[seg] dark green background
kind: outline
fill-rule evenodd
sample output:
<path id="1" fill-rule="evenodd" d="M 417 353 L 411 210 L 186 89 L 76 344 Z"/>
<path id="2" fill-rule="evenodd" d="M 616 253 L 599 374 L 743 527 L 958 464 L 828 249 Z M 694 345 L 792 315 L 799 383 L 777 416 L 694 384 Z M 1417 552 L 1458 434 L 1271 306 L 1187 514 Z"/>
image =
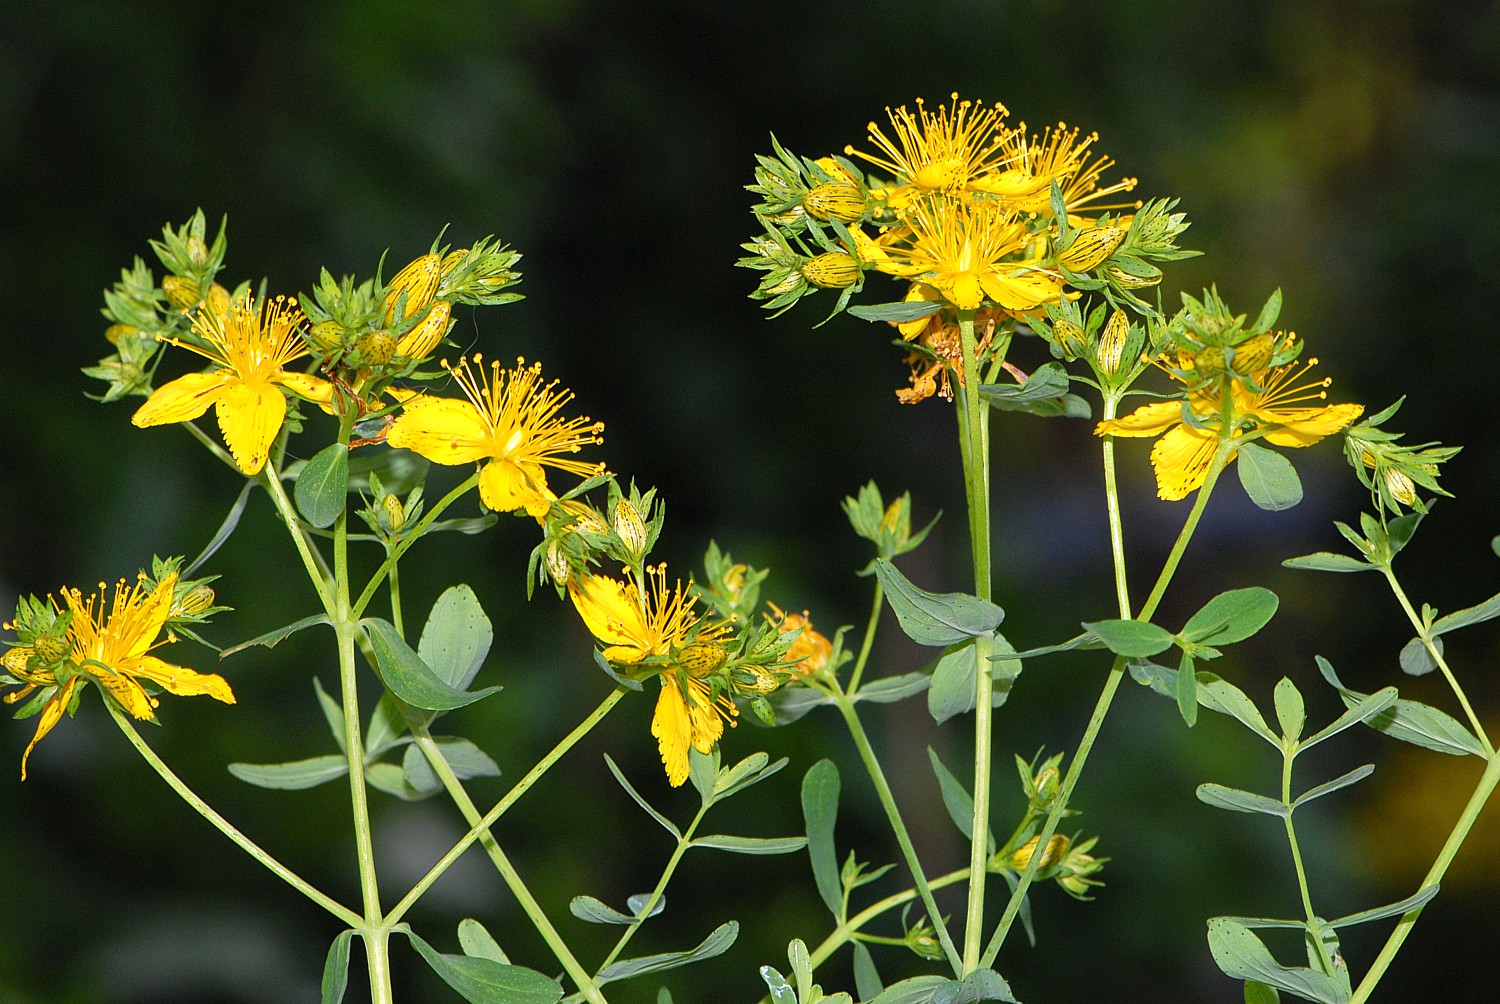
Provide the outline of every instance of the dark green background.
<path id="1" fill-rule="evenodd" d="M 305 291 L 321 267 L 368 276 L 385 247 L 401 262 L 424 250 L 444 223 L 458 245 L 495 232 L 524 253 L 524 302 L 498 310 L 459 310 L 455 339 L 492 355 L 538 357 L 608 429 L 602 457 L 670 502 L 661 556 L 687 573 L 709 539 L 774 570 L 769 596 L 830 628 L 864 620 L 869 584 L 850 575 L 867 558 L 837 509 L 865 480 L 914 495 L 917 520 L 948 514 L 906 572 L 929 589 L 962 589 L 968 572 L 952 417 L 945 404 L 896 405 L 904 372 L 884 330 L 806 306 L 770 323 L 746 296 L 756 277 L 731 265 L 753 228 L 743 187 L 770 133 L 810 157 L 863 143 L 865 122 L 917 97 L 1004 100 L 1016 119 L 1094 128 L 1143 196 L 1176 194 L 1195 222 L 1186 242 L 1209 253 L 1170 269 L 1167 296 L 1211 283 L 1246 312 L 1280 284 L 1285 313 L 1336 380 L 1332 398 L 1379 406 L 1412 395 L 1392 427 L 1466 446 L 1445 480 L 1458 497 L 1440 504 L 1404 564 L 1412 596 L 1451 611 L 1495 593 L 1494 310 L 1500 225 L 1500 29 L 1493 6 L 1410 2 L 686 4 L 656 2 L 124 4 L 74 1 L 0 18 L 0 406 L 6 430 L 0 501 L 0 599 L 128 575 L 157 553 L 197 553 L 239 486 L 179 430 L 131 428 L 130 405 L 95 406 L 78 370 L 104 354 L 99 293 L 170 219 L 230 217 L 229 277 Z M 8 1002 L 273 1002 L 310 1000 L 335 924 L 245 859 L 166 791 L 113 730 L 92 697 L 38 749 L 29 782 L 0 781 L 0 1000 Z M 1192 796 L 1200 781 L 1272 788 L 1270 751 L 1217 719 L 1186 731 L 1169 705 L 1132 686 L 1120 698 L 1075 801 L 1110 862 L 1097 902 L 1077 905 L 1049 886 L 1034 895 L 1039 946 L 1010 945 L 1000 963 L 1024 1001 L 1238 1001 L 1238 988 L 1215 970 L 1201 933 L 1207 915 L 1297 912 L 1285 846 L 1273 821 L 1212 811 Z M 1260 514 L 1228 479 L 1162 615 L 1172 626 L 1220 589 L 1264 583 L 1284 597 L 1272 629 L 1221 665 L 1264 704 L 1281 674 L 1304 686 L 1315 718 L 1337 713 L 1311 662 L 1321 652 L 1364 690 L 1390 683 L 1442 703 L 1433 681 L 1401 679 L 1394 656 L 1411 632 L 1377 578 L 1284 572 L 1282 557 L 1341 545 L 1330 520 L 1355 518 L 1363 496 L 1332 443 L 1296 455 L 1309 499 L 1288 514 Z M 192 784 L 288 863 L 347 901 L 357 898 L 344 789 L 266 793 L 229 779 L 222 765 L 330 753 L 308 677 L 335 684 L 327 637 L 311 634 L 224 662 L 185 644 L 172 657 L 230 678 L 241 704 L 169 700 L 150 739 Z M 499 635 L 484 681 L 507 691 L 453 720 L 516 777 L 608 691 L 577 620 L 549 594 L 523 597 L 531 525 L 507 518 L 488 536 L 436 541 L 404 571 L 411 620 L 454 580 L 474 585 Z M 997 595 L 1018 646 L 1051 642 L 1112 609 L 1096 443 L 1085 424 L 1003 415 L 995 418 Z M 686 820 L 697 797 L 665 787 L 648 733 L 649 700 L 631 698 L 506 819 L 499 835 L 587 964 L 608 942 L 565 912 L 579 892 L 619 905 L 653 881 L 669 847 L 606 775 L 606 751 L 671 815 Z M 1308 764 L 1307 785 L 1373 759 L 1375 779 L 1305 814 L 1318 905 L 1334 916 L 1407 895 L 1479 767 L 1351 734 Z M 665 978 L 680 1002 L 753 1001 L 789 939 L 827 933 L 804 858 L 724 858 L 694 851 L 668 894 L 668 912 L 631 946 L 644 953 L 685 947 L 731 916 L 745 931 L 728 956 Z M 799 776 L 822 755 L 845 768 L 840 845 L 878 863 L 897 858 L 837 720 L 825 711 L 782 733 L 743 724 L 724 743 L 730 759 L 764 748 L 793 760 L 785 772 L 709 819 L 711 832 L 796 833 Z M 1400 958 L 1383 999 L 1456 998 L 1487 962 L 1499 920 L 1493 834 L 1479 837 Z M 313 600 L 260 495 L 239 536 L 214 563 L 222 599 L 238 608 L 211 629 L 226 644 L 304 615 Z M 1007 755 L 1073 747 L 1103 676 L 1098 658 L 1036 663 L 999 717 L 999 829 L 1016 804 Z M 967 726 L 933 727 L 919 700 L 869 715 L 931 870 L 958 867 L 966 853 L 938 803 L 923 747 L 964 762 Z M 455 921 L 479 916 L 519 962 L 556 969 L 485 860 L 466 857 L 411 918 L 426 939 L 456 952 Z M 392 900 L 464 829 L 441 800 L 407 806 L 376 795 L 378 851 Z M 1143 443 L 1120 449 L 1136 590 L 1152 577 L 1188 505 L 1156 502 Z M 1493 631 L 1478 627 L 1449 645 L 1481 708 L 1495 707 Z M 396 945 L 402 1000 L 449 999 L 412 951 Z M 875 672 L 905 672 L 926 658 L 889 626 Z M 1345 942 L 1356 973 L 1372 959 L 1384 924 Z M 918 969 L 909 953 L 877 950 L 887 980 Z M 2 761 L 16 765 L 32 723 L 8 727 Z M 845 952 L 823 982 L 849 985 Z M 613 999 L 655 999 L 646 980 Z M 503 792 L 504 780 L 474 785 L 481 801 Z M 1017 350 L 1023 367 L 1044 359 L 1032 342 Z"/>

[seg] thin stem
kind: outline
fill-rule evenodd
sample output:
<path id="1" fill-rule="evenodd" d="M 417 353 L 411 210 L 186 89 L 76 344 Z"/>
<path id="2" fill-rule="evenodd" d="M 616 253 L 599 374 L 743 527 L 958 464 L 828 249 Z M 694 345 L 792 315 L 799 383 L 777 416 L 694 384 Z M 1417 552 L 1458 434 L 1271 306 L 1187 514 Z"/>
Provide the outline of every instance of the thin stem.
<path id="1" fill-rule="evenodd" d="M 1438 650 L 1429 628 L 1418 615 L 1398 581 L 1388 561 L 1381 568 L 1396 597 L 1422 641 L 1427 651 L 1439 668 L 1464 711 L 1471 727 L 1484 748 L 1486 757 L 1492 756 L 1495 750 L 1465 693 L 1446 662 L 1444 655 Z"/>
<path id="2" fill-rule="evenodd" d="M 624 931 L 613 948 L 595 971 L 600 972 L 616 960 L 660 900 L 669 881 L 684 854 L 691 845 L 692 839 L 711 803 L 702 805 L 686 830 L 678 839 L 678 844 L 666 864 L 658 881 L 646 900 L 639 908 L 633 921 Z"/>
<path id="3" fill-rule="evenodd" d="M 857 691 L 871 651 L 883 606 L 883 588 L 876 578 L 871 612 L 858 655 L 845 692 L 852 694 Z"/>
<path id="4" fill-rule="evenodd" d="M 1301 898 L 1310 936 L 1318 927 L 1317 918 L 1312 903 L 1304 865 L 1290 810 L 1292 804 L 1291 791 L 1293 756 L 1289 750 L 1283 749 L 1282 792 L 1282 801 L 1288 808 L 1284 822 Z M 1331 977 L 1334 973 L 1334 964 L 1321 937 L 1314 936 L 1322 971 Z"/>
<path id="5" fill-rule="evenodd" d="M 404 534 L 391 550 L 386 559 L 373 575 L 351 608 L 352 616 L 357 619 L 362 616 L 365 609 L 376 593 L 386 574 L 413 543 L 419 538 L 439 515 L 477 484 L 479 476 L 477 472 L 454 488 L 438 502 L 412 528 L 410 532 Z"/>
<path id="6" fill-rule="evenodd" d="M 932 896 L 931 887 L 926 878 L 905 825 L 888 784 L 853 705 L 842 692 L 834 692 L 835 704 L 843 718 L 875 788 L 880 802 L 886 814 L 919 894 L 950 964 L 956 973 L 960 971 L 962 963 L 942 916 Z"/>
<path id="7" fill-rule="evenodd" d="M 975 675 L 975 740 L 972 821 L 966 918 L 961 975 L 965 976 L 978 969 L 983 933 L 992 750 L 992 697 L 993 679 L 989 670 L 993 638 L 985 635 L 974 639 L 974 654 L 978 670 Z M 986 601 L 991 597 L 991 545 L 989 472 L 988 407 L 980 393 L 973 311 L 960 311 L 959 318 L 963 363 L 964 446 L 963 462 L 975 582 L 975 595 Z"/>
<path id="8" fill-rule="evenodd" d="M 1067 805 L 1125 672 L 1125 659 L 1118 656 L 1113 663 L 1088 724 L 1038 838 L 1038 847 L 1045 847 L 1055 833 L 1057 825 Z M 1232 449 L 1232 440 L 1221 439 L 1194 504 L 1146 602 L 1137 619 L 1149 620 L 1167 589 L 1183 554 L 1195 531 L 1219 477 L 1226 465 Z M 981 959 L 981 966 L 992 965 L 1020 909 L 1043 855 L 1033 854 L 1021 874 L 998 925 Z"/>
<path id="9" fill-rule="evenodd" d="M 1500 755 L 1492 754 L 1480 779 L 1438 855 L 1423 880 L 1420 889 L 1425 889 L 1440 883 L 1477 818 L 1500 781 Z M 1349 1004 L 1363 1004 L 1375 989 L 1424 909 L 1425 903 L 1404 914 L 1350 999 Z"/>
<path id="10" fill-rule="evenodd" d="M 105 702 L 115 721 L 131 744 L 167 784 L 190 806 L 239 847 L 274 874 L 328 912 L 353 928 L 362 928 L 363 922 L 358 915 L 311 885 L 247 837 L 187 786 L 145 742 L 128 718 L 115 705 Z"/>
<path id="11" fill-rule="evenodd" d="M 518 800 L 570 749 L 602 720 L 629 690 L 618 685 L 592 712 L 529 771 L 493 808 L 474 824 L 466 835 L 454 844 L 408 892 L 384 919 L 387 926 L 394 926 L 436 880 Z"/>
<path id="12" fill-rule="evenodd" d="M 392 623 L 397 633 L 404 637 L 404 630 L 400 588 L 397 563 L 392 561 L 389 568 L 388 577 L 389 592 L 392 614 Z"/>
<path id="13" fill-rule="evenodd" d="M 491 833 L 486 829 L 478 839 L 519 904 L 585 998 L 595 1004 L 606 1004 L 605 999 L 593 979 L 583 968 L 574 956 Z M 446 790 L 471 826 L 479 824 L 480 814 L 424 725 L 412 729 L 416 742 Z"/>
<path id="14" fill-rule="evenodd" d="M 1115 440 L 1114 436 L 1104 436 L 1102 447 L 1102 458 L 1111 550 L 1118 605 L 1121 618 L 1128 620 L 1131 616 L 1131 605 L 1128 588 L 1120 505 L 1116 471 Z M 1103 399 L 1102 417 L 1105 422 L 1116 416 L 1120 398 L 1118 390 L 1105 391 Z"/>
<path id="15" fill-rule="evenodd" d="M 336 604 L 329 590 L 320 558 L 315 558 L 310 544 L 300 529 L 299 519 L 281 481 L 279 473 L 269 460 L 259 475 L 287 529 L 302 560 L 308 576 L 319 596 L 325 611 L 331 618 L 335 618 Z"/>

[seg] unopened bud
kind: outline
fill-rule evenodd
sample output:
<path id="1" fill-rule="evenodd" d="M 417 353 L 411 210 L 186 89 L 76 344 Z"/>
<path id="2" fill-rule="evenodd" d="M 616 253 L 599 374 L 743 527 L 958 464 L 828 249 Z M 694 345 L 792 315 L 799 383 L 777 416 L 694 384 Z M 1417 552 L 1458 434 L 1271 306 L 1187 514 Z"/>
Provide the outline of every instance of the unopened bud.
<path id="1" fill-rule="evenodd" d="M 1083 330 L 1077 325 L 1067 319 L 1059 319 L 1053 324 L 1054 339 L 1068 357 L 1075 358 L 1083 355 L 1087 348 L 1087 341 Z"/>
<path id="2" fill-rule="evenodd" d="M 722 666 L 727 657 L 727 648 L 718 642 L 696 642 L 683 648 L 679 654 L 678 663 L 691 677 L 700 678 L 706 676 Z"/>
<path id="3" fill-rule="evenodd" d="M 442 258 L 439 267 L 439 272 L 441 277 L 445 277 L 451 273 L 454 269 L 464 258 L 468 253 L 468 249 L 457 249 L 450 252 Z"/>
<path id="4" fill-rule="evenodd" d="M 622 498 L 616 501 L 613 517 L 613 529 L 626 548 L 638 560 L 645 555 L 647 543 L 647 530 L 640 512 L 626 499 Z"/>
<path id="5" fill-rule="evenodd" d="M 53 634 L 44 634 L 35 638 L 33 648 L 39 663 L 44 666 L 50 666 L 59 662 L 71 652 L 71 647 L 65 636 Z"/>
<path id="6" fill-rule="evenodd" d="M 186 242 L 186 247 L 188 258 L 194 266 L 201 268 L 208 261 L 208 248 L 202 237 L 195 235 L 190 235 Z"/>
<path id="7" fill-rule="evenodd" d="M 161 288 L 171 306 L 179 310 L 187 310 L 196 305 L 200 300 L 199 284 L 185 276 L 169 275 L 162 279 Z"/>
<path id="8" fill-rule="evenodd" d="M 1195 373 L 1201 378 L 1216 378 L 1225 371 L 1225 353 L 1221 347 L 1214 345 L 1207 345 L 1192 356 L 1192 367 Z"/>
<path id="9" fill-rule="evenodd" d="M 1383 480 L 1386 491 L 1391 498 L 1400 503 L 1407 506 L 1413 506 L 1416 501 L 1416 493 L 1415 486 L 1410 477 L 1398 468 L 1390 467 L 1384 472 Z"/>
<path id="10" fill-rule="evenodd" d="M 554 583 L 567 583 L 571 573 L 571 568 L 558 542 L 554 540 L 550 542 L 545 553 L 545 559 L 548 573 Z"/>
<path id="11" fill-rule="evenodd" d="M 400 338 L 396 350 L 398 354 L 413 359 L 421 359 L 430 355 L 436 348 L 447 331 L 452 306 L 446 301 L 439 300 L 434 303 L 423 320 Z"/>
<path id="12" fill-rule="evenodd" d="M 24 679 L 28 664 L 35 653 L 35 649 L 29 646 L 15 646 L 8 649 L 0 659 L 0 668 L 17 679 Z M 10 701 L 13 695 L 7 695 L 5 699 Z"/>
<path id="13" fill-rule="evenodd" d="M 336 321 L 330 320 L 312 325 L 307 334 L 308 339 L 314 346 L 327 351 L 333 351 L 342 347 L 346 331 L 343 326 Z"/>
<path id="14" fill-rule="evenodd" d="M 1147 287 L 1160 283 L 1162 278 L 1161 271 L 1153 266 L 1146 266 L 1143 274 L 1137 274 L 1126 270 L 1113 261 L 1104 266 L 1103 270 L 1105 277 L 1115 285 L 1124 289 L 1135 289 Z"/>
<path id="15" fill-rule="evenodd" d="M 586 503 L 575 499 L 568 499 L 559 503 L 562 508 L 574 518 L 569 525 L 569 529 L 601 535 L 607 535 L 610 530 L 599 513 Z"/>
<path id="16" fill-rule="evenodd" d="M 1112 225 L 1092 227 L 1080 233 L 1068 249 L 1058 254 L 1057 259 L 1059 264 L 1073 272 L 1087 272 L 1097 267 L 1121 244 L 1126 232 L 1124 228 Z"/>
<path id="17" fill-rule="evenodd" d="M 373 366 L 382 366 L 390 362 L 396 352 L 397 342 L 388 330 L 378 329 L 364 334 L 357 341 L 356 346 L 363 364 Z"/>
<path id="18" fill-rule="evenodd" d="M 380 520 L 388 532 L 395 533 L 399 531 L 404 524 L 406 516 L 405 508 L 401 499 L 395 493 L 385 495 L 381 502 L 381 515 Z"/>
<path id="19" fill-rule="evenodd" d="M 441 275 L 441 259 L 435 254 L 426 254 L 415 259 L 397 273 L 388 284 L 382 307 L 386 323 L 391 324 L 425 310 L 432 303 Z M 399 318 L 395 316 L 396 304 L 404 292 L 405 296 L 403 315 Z"/>
<path id="20" fill-rule="evenodd" d="M 800 269 L 802 277 L 809 283 L 820 288 L 846 288 L 854 285 L 861 278 L 861 270 L 857 261 L 848 253 L 834 252 L 820 255 L 804 263 Z"/>
<path id="21" fill-rule="evenodd" d="M 1035 791 L 1038 803 L 1045 805 L 1050 804 L 1056 796 L 1060 783 L 1060 775 L 1058 769 L 1054 766 L 1047 766 L 1036 774 L 1032 780 L 1032 785 Z"/>
<path id="22" fill-rule="evenodd" d="M 1098 348 L 1098 360 L 1101 371 L 1111 376 L 1120 371 L 1125 346 L 1130 327 L 1129 319 L 1123 310 L 1116 309 L 1111 315 L 1100 337 Z"/>
<path id="23" fill-rule="evenodd" d="M 210 286 L 208 291 L 204 298 L 203 302 L 206 309 L 215 316 L 221 319 L 228 317 L 231 305 L 231 299 L 227 289 L 215 281 Z"/>
<path id="24" fill-rule="evenodd" d="M 1275 353 L 1274 337 L 1268 332 L 1251 338 L 1235 347 L 1233 363 L 1235 371 L 1246 376 L 1268 368 Z"/>
<path id="25" fill-rule="evenodd" d="M 213 589 L 206 584 L 201 583 L 196 585 L 175 600 L 171 613 L 175 616 L 191 616 L 203 613 L 214 605 L 215 593 Z"/>
<path id="26" fill-rule="evenodd" d="M 109 326 L 105 331 L 105 339 L 115 346 L 123 340 L 128 340 L 141 335 L 141 330 L 129 324 L 117 323 Z"/>
<path id="27" fill-rule="evenodd" d="M 1067 851 L 1071 842 L 1067 837 L 1059 834 L 1050 838 L 1036 865 L 1038 872 L 1057 863 Z M 1031 862 L 1039 844 L 1039 837 L 1034 837 L 1012 854 L 1011 867 L 1018 872 L 1025 870 Z"/>
<path id="28" fill-rule="evenodd" d="M 825 183 L 812 188 L 803 198 L 802 203 L 809 214 L 821 220 L 834 219 L 846 224 L 857 222 L 864 216 L 866 200 L 857 187 L 838 183 Z"/>

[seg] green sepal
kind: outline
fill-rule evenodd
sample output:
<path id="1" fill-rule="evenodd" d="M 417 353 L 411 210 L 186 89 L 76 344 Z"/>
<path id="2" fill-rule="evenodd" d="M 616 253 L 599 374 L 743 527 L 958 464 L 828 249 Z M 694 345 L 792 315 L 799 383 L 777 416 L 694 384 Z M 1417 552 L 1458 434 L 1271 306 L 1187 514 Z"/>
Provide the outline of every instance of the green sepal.
<path id="1" fill-rule="evenodd" d="M 295 482 L 294 497 L 298 511 L 309 524 L 320 529 L 329 527 L 346 511 L 349 474 L 349 450 L 347 444 L 335 443 L 316 454 L 302 469 Z"/>

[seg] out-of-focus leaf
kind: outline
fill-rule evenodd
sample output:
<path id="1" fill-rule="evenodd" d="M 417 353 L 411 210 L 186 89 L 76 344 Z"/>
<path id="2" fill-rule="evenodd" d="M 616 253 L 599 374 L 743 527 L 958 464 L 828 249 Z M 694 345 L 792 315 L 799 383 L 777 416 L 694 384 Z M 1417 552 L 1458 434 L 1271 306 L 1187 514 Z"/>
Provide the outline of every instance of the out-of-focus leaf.
<path id="1" fill-rule="evenodd" d="M 823 759 L 814 764 L 804 776 L 801 788 L 801 802 L 808 840 L 807 844 L 816 886 L 825 904 L 836 919 L 842 919 L 842 887 L 834 839 L 841 783 L 837 767 L 831 760 Z"/>

